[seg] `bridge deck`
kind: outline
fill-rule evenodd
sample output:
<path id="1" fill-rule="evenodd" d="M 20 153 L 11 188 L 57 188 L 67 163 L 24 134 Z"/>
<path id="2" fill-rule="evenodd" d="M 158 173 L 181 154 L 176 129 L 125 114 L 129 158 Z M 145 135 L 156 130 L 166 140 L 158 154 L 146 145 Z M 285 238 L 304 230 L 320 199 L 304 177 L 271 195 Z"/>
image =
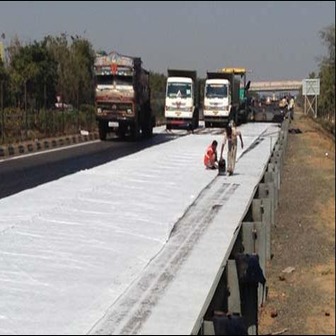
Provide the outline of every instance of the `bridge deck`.
<path id="1" fill-rule="evenodd" d="M 245 145 L 244 152 L 239 149 L 235 175 L 218 177 L 215 171 L 205 170 L 202 164 L 204 149 L 214 139 L 221 141 L 221 135 L 201 134 L 188 135 L 89 170 L 78 173 L 0 200 L 0 223 L 1 239 L 0 250 L 1 286 L 2 298 L 0 302 L 1 319 L 0 334 L 130 334 L 189 334 L 194 330 L 215 285 L 221 267 L 225 262 L 241 221 L 263 173 L 279 131 L 278 125 L 251 123 L 241 127 Z"/>

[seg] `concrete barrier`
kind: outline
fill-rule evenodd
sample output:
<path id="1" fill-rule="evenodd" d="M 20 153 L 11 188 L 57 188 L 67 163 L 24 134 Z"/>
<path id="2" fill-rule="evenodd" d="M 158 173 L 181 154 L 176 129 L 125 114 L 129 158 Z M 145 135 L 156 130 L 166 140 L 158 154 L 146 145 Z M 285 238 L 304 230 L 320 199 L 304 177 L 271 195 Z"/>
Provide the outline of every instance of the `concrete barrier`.
<path id="1" fill-rule="evenodd" d="M 91 141 L 99 139 L 99 133 L 93 132 L 86 135 L 80 135 L 82 134 L 74 135 L 70 135 L 54 138 L 44 139 L 24 142 L 24 143 L 16 144 L 0 145 L 0 158 L 5 158 L 12 157 L 25 154 L 37 152 L 54 148 L 63 147 L 84 142 Z"/>

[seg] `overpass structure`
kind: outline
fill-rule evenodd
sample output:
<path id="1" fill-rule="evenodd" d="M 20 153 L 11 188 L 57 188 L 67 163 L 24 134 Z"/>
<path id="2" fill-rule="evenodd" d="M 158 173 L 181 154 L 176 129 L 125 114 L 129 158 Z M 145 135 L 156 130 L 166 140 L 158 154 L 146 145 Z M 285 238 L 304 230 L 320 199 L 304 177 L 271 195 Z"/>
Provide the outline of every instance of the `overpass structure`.
<path id="1" fill-rule="evenodd" d="M 280 91 L 298 91 L 302 89 L 302 81 L 292 80 L 288 80 L 284 81 L 267 81 L 253 82 L 252 80 L 249 91 L 259 92 Z"/>

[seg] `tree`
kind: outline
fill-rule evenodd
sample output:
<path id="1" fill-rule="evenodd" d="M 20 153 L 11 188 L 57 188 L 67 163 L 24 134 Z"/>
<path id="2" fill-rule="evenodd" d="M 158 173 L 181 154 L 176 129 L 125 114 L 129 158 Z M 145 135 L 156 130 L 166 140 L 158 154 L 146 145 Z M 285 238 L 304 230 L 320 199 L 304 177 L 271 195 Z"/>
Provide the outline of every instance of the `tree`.
<path id="1" fill-rule="evenodd" d="M 327 47 L 328 54 L 322 58 L 320 65 L 319 75 L 320 79 L 320 85 L 319 110 L 319 114 L 324 117 L 335 120 L 335 26 L 334 24 L 325 28 L 320 32 L 320 36 L 324 45 Z"/>
<path id="2" fill-rule="evenodd" d="M 151 99 L 151 104 L 154 115 L 156 116 L 158 120 L 163 119 L 164 119 L 164 104 L 165 98 L 166 76 L 162 74 L 154 72 L 150 72 L 150 77 Z"/>
<path id="3" fill-rule="evenodd" d="M 82 104 L 93 104 L 94 100 L 94 75 L 93 68 L 95 57 L 95 53 L 90 42 L 89 41 L 78 36 L 76 36 L 73 40 L 70 50 L 73 70 L 72 75 L 71 87 L 72 93 L 72 98 L 76 98 L 76 105 L 79 106 Z"/>
<path id="4" fill-rule="evenodd" d="M 316 74 L 314 71 L 310 73 L 308 77 L 309 79 L 313 79 L 317 78 Z"/>
<path id="5" fill-rule="evenodd" d="M 322 38 L 323 44 L 325 44 L 328 50 L 328 55 L 323 58 L 322 63 L 335 67 L 335 24 L 334 24 L 327 27 L 320 31 L 320 37 Z"/>
<path id="6" fill-rule="evenodd" d="M 77 35 L 75 36 L 70 36 L 71 43 L 66 33 L 64 33 L 57 37 L 47 36 L 45 40 L 46 45 L 53 58 L 57 64 L 57 77 L 58 79 L 56 87 L 57 94 L 61 96 L 63 102 L 70 103 L 75 106 L 79 106 L 84 103 L 93 103 L 94 92 L 93 79 L 93 68 L 95 53 L 90 42 L 87 40 Z"/>
<path id="7" fill-rule="evenodd" d="M 54 98 L 56 102 L 56 95 L 61 96 L 62 102 L 69 102 L 70 97 L 67 88 L 69 85 L 69 81 L 68 77 L 72 70 L 70 62 L 70 52 L 69 52 L 67 36 L 64 32 L 59 36 L 54 37 L 49 35 L 45 37 L 43 43 L 45 44 L 46 48 L 57 65 L 56 74 L 57 74 L 56 93 Z"/>
<path id="8" fill-rule="evenodd" d="M 35 41 L 33 44 L 19 47 L 14 54 L 12 52 L 9 69 L 12 89 L 16 96 L 18 105 L 22 104 L 23 102 L 27 103 L 26 97 L 32 106 L 38 109 L 47 104 L 47 102 L 52 103 L 52 97 L 55 92 L 55 88 L 57 80 L 56 75 L 56 64 L 47 50 L 44 43 L 38 42 Z M 48 85 L 48 96 L 45 95 L 45 85 Z"/>

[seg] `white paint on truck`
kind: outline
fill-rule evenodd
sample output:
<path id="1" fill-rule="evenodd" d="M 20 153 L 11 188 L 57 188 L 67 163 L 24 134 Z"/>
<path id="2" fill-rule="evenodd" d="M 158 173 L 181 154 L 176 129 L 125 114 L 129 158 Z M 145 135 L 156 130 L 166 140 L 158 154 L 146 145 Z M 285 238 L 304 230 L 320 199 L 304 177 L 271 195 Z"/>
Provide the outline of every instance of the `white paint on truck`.
<path id="1" fill-rule="evenodd" d="M 166 97 L 165 114 L 165 118 L 187 118 L 192 119 L 193 115 L 194 108 L 193 95 L 193 82 L 191 78 L 181 77 L 171 77 L 167 79 Z"/>
<path id="2" fill-rule="evenodd" d="M 205 83 L 204 96 L 204 109 L 203 111 L 204 117 L 229 117 L 231 106 L 230 84 L 228 80 L 224 79 L 207 79 Z"/>

